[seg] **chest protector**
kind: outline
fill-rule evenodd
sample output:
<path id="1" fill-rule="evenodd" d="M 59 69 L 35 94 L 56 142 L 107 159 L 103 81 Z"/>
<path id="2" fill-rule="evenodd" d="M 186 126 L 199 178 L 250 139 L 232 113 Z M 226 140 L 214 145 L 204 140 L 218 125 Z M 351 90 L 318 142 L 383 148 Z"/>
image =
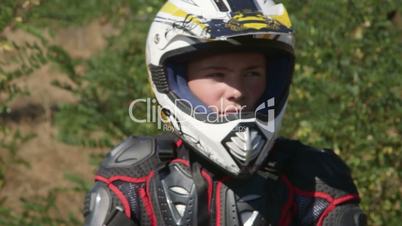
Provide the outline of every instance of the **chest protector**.
<path id="1" fill-rule="evenodd" d="M 233 179 L 229 177 L 222 177 L 209 167 L 207 161 L 201 164 L 189 160 L 188 149 L 180 140 L 176 141 L 169 137 L 130 137 L 109 153 L 97 173 L 95 186 L 87 196 L 84 211 L 87 226 L 101 226 L 150 225 L 155 226 L 170 225 L 174 226 L 179 225 L 251 226 L 268 225 L 276 226 L 305 225 L 364 225 L 365 218 L 358 206 L 359 198 L 348 169 L 342 161 L 333 152 L 314 149 L 298 142 L 285 139 L 278 139 L 264 167 L 248 179 Z"/>

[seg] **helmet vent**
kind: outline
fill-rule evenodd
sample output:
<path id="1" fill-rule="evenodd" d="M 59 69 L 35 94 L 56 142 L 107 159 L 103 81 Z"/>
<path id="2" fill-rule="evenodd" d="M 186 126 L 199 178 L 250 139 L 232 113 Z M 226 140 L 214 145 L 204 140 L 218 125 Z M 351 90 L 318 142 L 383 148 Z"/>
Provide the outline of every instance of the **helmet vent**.
<path id="1" fill-rule="evenodd" d="M 233 156 L 243 165 L 247 165 L 258 156 L 264 145 L 266 140 L 259 130 L 245 126 L 245 127 L 240 126 L 237 132 L 231 133 L 224 143 L 226 147 Z"/>
<path id="2" fill-rule="evenodd" d="M 164 67 L 150 64 L 149 67 L 150 72 L 151 74 L 152 80 L 158 92 L 164 93 L 168 93 L 169 91 L 169 87 L 165 72 Z"/>
<path id="3" fill-rule="evenodd" d="M 224 0 L 214 0 L 214 1 L 216 4 L 218 8 L 221 12 L 228 12 L 229 10 L 223 1 Z"/>

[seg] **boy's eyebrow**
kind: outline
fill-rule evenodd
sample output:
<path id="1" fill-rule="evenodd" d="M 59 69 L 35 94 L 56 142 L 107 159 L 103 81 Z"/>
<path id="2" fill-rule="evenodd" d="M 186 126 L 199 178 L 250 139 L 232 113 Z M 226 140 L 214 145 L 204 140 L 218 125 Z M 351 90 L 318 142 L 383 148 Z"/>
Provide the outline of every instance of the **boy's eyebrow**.
<path id="1" fill-rule="evenodd" d="M 225 67 L 221 66 L 204 66 L 206 67 L 202 67 L 198 70 L 200 71 L 207 70 L 212 70 L 210 69 L 215 70 L 213 69 L 218 70 L 227 70 L 232 71 L 232 69 L 230 68 Z M 260 68 L 265 66 L 263 65 L 253 65 L 249 66 L 243 69 L 241 69 L 242 71 L 247 70 L 255 69 Z"/>
<path id="2" fill-rule="evenodd" d="M 224 69 L 222 70 L 227 70 L 228 68 L 220 66 L 204 66 L 206 67 L 202 67 L 198 70 L 202 71 L 203 70 L 208 70 L 213 69 L 220 70 Z"/>
<path id="3" fill-rule="evenodd" d="M 265 66 L 263 65 L 254 65 L 247 67 L 242 70 L 248 70 L 253 69 L 262 68 Z"/>

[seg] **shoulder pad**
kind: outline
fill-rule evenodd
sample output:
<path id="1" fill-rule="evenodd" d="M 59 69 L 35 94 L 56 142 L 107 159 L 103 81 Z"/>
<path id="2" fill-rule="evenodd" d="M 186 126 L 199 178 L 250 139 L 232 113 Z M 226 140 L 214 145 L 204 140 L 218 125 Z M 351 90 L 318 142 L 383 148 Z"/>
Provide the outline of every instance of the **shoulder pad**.
<path id="1" fill-rule="evenodd" d="M 102 166 L 107 167 L 125 167 L 133 165 L 145 160 L 153 155 L 155 151 L 155 143 L 153 137 L 129 137 L 116 147 L 107 155 L 106 159 L 102 162 Z"/>
<path id="2" fill-rule="evenodd" d="M 325 226 L 342 226 L 346 225 L 351 226 L 367 226 L 367 217 L 363 212 L 358 205 L 354 204 L 346 204 L 335 207 L 325 218 L 323 224 Z"/>
<path id="3" fill-rule="evenodd" d="M 324 191 L 335 196 L 342 195 L 346 193 L 357 193 L 357 190 L 352 180 L 350 170 L 347 166 L 333 151 L 326 149 L 321 150 L 305 145 L 298 141 L 281 138 L 275 143 L 276 152 L 281 152 L 287 156 L 286 161 L 285 173 L 293 184 L 303 190 L 314 191 Z"/>
<path id="4" fill-rule="evenodd" d="M 85 218 L 85 226 L 91 226 L 104 225 L 106 220 L 108 217 L 114 205 L 112 193 L 110 191 L 104 184 L 97 182 L 91 191 L 86 194 L 83 213 Z"/>
<path id="5" fill-rule="evenodd" d="M 158 167 L 162 163 L 166 162 L 166 160 L 174 157 L 174 141 L 163 136 L 161 137 L 134 137 L 130 136 L 124 141 L 109 152 L 103 162 L 102 162 L 97 174 L 104 177 L 109 177 L 114 175 L 118 175 L 134 177 L 142 177 L 147 175 L 152 170 Z"/>
<path id="6" fill-rule="evenodd" d="M 103 183 L 97 182 L 90 192 L 87 193 L 85 199 L 83 214 L 85 218 L 84 226 L 99 226 L 103 225 L 112 226 L 136 226 L 135 222 L 129 219 L 123 212 L 123 208 L 113 192 Z"/>

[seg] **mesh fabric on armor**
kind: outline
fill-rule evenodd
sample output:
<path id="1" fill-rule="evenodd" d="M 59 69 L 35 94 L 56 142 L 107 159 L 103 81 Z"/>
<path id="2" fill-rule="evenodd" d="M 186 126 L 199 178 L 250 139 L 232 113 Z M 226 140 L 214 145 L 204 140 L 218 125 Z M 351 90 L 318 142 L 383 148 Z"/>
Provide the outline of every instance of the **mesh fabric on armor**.
<path id="1" fill-rule="evenodd" d="M 151 225 L 151 222 L 146 212 L 145 207 L 142 201 L 140 202 L 139 203 L 140 214 L 139 221 L 139 225 Z"/>
<path id="2" fill-rule="evenodd" d="M 147 175 L 158 165 L 159 161 L 156 155 L 155 155 L 137 164 L 130 167 L 126 167 L 122 168 L 118 167 L 112 167 L 110 168 L 102 166 L 98 169 L 97 174 L 97 175 L 109 178 L 116 175 L 132 177 L 143 177 Z"/>
<path id="3" fill-rule="evenodd" d="M 324 219 L 324 221 L 323 225 L 334 225 L 338 226 L 345 225 L 366 226 L 367 224 L 367 218 L 366 216 L 359 207 L 356 203 L 348 203 L 350 204 L 346 204 L 338 206 L 330 212 L 328 216 Z"/>
<path id="4" fill-rule="evenodd" d="M 90 191 L 86 193 L 84 203 L 84 207 L 82 211 L 82 212 L 84 216 L 85 217 L 90 214 L 90 207 L 91 197 L 91 193 Z"/>
<path id="5" fill-rule="evenodd" d="M 319 191 L 328 194 L 332 197 L 337 198 L 345 195 L 349 193 L 340 189 L 335 188 L 328 185 L 324 182 L 319 179 L 316 179 L 316 191 Z"/>
<path id="6" fill-rule="evenodd" d="M 144 185 L 142 184 L 137 184 L 125 182 L 118 181 L 113 183 L 116 185 L 120 191 L 124 194 L 128 201 L 130 206 L 132 216 L 133 216 L 137 219 L 139 219 L 139 198 L 137 193 L 138 189 L 142 187 Z"/>
<path id="7" fill-rule="evenodd" d="M 329 203 L 325 200 L 314 197 L 296 196 L 296 200 L 298 212 L 298 217 L 300 221 L 303 225 L 315 225 L 323 211 L 327 208 Z"/>

